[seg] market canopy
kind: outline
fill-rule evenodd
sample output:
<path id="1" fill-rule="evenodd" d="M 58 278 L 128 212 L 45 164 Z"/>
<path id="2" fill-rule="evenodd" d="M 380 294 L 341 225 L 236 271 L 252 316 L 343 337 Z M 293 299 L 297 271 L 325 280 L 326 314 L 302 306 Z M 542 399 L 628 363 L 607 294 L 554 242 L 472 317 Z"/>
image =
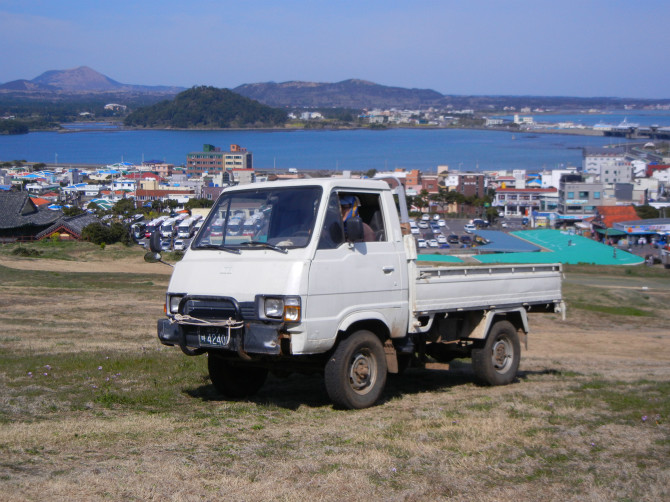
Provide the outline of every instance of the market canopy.
<path id="1" fill-rule="evenodd" d="M 627 235 L 627 233 L 623 231 L 617 229 L 613 229 L 611 228 L 609 229 L 598 229 L 596 230 L 599 234 L 609 236 L 616 236 Z"/>

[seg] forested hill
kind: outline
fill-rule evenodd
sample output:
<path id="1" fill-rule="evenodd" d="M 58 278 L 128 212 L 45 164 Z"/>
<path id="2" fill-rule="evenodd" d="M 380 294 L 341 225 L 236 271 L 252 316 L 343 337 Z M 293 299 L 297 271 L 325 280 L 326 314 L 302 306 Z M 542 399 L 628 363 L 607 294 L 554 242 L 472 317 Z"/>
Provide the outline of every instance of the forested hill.
<path id="1" fill-rule="evenodd" d="M 270 82 L 266 83 L 246 84 L 236 87 L 232 91 L 272 106 L 303 107 L 328 107 L 357 109 L 381 107 L 412 108 L 423 108 L 439 105 L 444 97 L 441 93 L 428 89 L 409 89 L 385 86 L 362 80 L 351 79 L 336 83 L 322 83 L 294 81 L 281 83 Z"/>
<path id="2" fill-rule="evenodd" d="M 162 101 L 154 105 L 137 109 L 130 114 L 125 120 L 125 125 L 133 127 L 200 128 L 234 128 L 257 127 L 272 127 L 284 124 L 287 118 L 284 111 L 267 106 L 226 89 L 202 86 L 189 89 L 180 93 L 172 100 Z"/>

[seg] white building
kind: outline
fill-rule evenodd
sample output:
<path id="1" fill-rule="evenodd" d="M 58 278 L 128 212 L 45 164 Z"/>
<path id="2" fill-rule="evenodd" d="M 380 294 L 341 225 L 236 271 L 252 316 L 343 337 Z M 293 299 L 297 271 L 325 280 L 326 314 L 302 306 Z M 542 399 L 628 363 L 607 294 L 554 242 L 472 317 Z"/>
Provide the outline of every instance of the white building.
<path id="1" fill-rule="evenodd" d="M 559 188 L 560 180 L 563 175 L 576 174 L 577 170 L 574 166 L 573 168 L 550 170 L 552 171 L 543 171 L 541 174 L 541 184 L 542 188 Z"/>
<path id="2" fill-rule="evenodd" d="M 610 148 L 602 148 L 598 149 L 585 149 L 583 160 L 583 171 L 587 174 L 598 176 L 601 182 L 606 184 L 623 183 L 631 183 L 633 179 L 633 168 L 630 162 L 626 160 L 624 149 Z"/>

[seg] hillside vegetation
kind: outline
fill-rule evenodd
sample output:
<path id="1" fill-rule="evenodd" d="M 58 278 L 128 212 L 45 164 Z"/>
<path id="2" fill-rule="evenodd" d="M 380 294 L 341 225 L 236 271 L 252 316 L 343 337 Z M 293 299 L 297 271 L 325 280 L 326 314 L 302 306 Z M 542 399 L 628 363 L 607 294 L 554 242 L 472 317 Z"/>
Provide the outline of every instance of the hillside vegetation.
<path id="1" fill-rule="evenodd" d="M 125 120 L 126 126 L 143 127 L 156 127 L 189 128 L 195 127 L 210 128 L 267 127 L 282 125 L 286 120 L 286 113 L 281 110 L 275 109 L 234 93 L 229 90 L 203 86 L 190 89 L 180 93 L 171 101 L 167 100 L 148 107 L 141 108 L 131 113 Z"/>

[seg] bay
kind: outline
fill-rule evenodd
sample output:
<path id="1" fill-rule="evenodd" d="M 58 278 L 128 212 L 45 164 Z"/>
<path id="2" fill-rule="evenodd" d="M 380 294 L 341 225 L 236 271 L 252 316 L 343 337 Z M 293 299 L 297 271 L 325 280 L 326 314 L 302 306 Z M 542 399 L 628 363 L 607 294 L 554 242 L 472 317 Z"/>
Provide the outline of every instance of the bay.
<path id="1" fill-rule="evenodd" d="M 436 171 L 438 165 L 448 165 L 451 170 L 472 171 L 525 169 L 530 171 L 582 165 L 582 147 L 595 147 L 612 145 L 626 140 L 618 138 L 557 134 L 511 133 L 485 130 L 451 129 L 326 130 L 274 131 L 245 130 L 239 131 L 105 130 L 74 132 L 34 132 L 24 135 L 0 136 L 0 162 L 22 159 L 32 162 L 42 162 L 66 167 L 78 164 L 93 164 L 106 165 L 124 161 L 138 164 L 144 161 L 157 160 L 183 166 L 188 152 L 201 151 L 204 144 L 211 144 L 227 150 L 231 144 L 237 144 L 252 151 L 255 169 L 284 171 L 290 168 L 302 170 L 350 170 L 355 171 L 405 169 L 418 169 L 426 173 Z"/>

